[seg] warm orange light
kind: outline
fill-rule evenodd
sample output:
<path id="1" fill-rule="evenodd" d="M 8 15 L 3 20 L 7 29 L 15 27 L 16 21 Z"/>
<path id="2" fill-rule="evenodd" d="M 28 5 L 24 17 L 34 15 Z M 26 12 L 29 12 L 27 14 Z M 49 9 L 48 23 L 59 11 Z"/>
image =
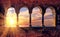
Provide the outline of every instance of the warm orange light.
<path id="1" fill-rule="evenodd" d="M 9 21 L 7 18 L 6 23 L 6 27 L 16 27 L 16 21 L 15 20 L 10 18 Z"/>
<path id="2" fill-rule="evenodd" d="M 17 23 L 17 16 L 14 10 L 14 8 L 9 8 L 6 15 L 5 22 L 5 27 L 16 27 Z"/>

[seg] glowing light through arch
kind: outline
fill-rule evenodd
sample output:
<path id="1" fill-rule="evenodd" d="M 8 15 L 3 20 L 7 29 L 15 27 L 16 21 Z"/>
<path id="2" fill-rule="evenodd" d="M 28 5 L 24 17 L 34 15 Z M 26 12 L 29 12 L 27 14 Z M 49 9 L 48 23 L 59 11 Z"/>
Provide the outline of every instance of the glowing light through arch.
<path id="1" fill-rule="evenodd" d="M 35 7 L 34 9 L 33 7 L 32 14 L 32 26 L 35 27 L 42 27 L 42 16 L 41 12 L 42 14 L 42 9 L 39 7 Z"/>
<path id="2" fill-rule="evenodd" d="M 29 11 L 27 7 L 22 7 L 19 12 L 18 17 L 18 23 L 19 27 L 29 27 Z"/>
<path id="3" fill-rule="evenodd" d="M 55 9 L 51 7 L 50 7 L 46 9 L 46 12 L 44 16 L 44 25 L 47 27 L 55 27 L 56 26 L 55 23 L 55 15 L 56 17 Z"/>
<path id="4" fill-rule="evenodd" d="M 16 27 L 17 23 L 17 16 L 14 8 L 12 7 L 10 7 L 7 11 L 6 15 L 5 24 L 6 27 Z"/>
<path id="5" fill-rule="evenodd" d="M 5 25 L 4 30 L 1 36 L 2 37 L 7 37 L 7 36 L 10 37 L 15 36 L 13 37 L 18 36 L 19 32 L 19 30 L 17 26 L 17 16 L 14 8 L 12 7 L 10 7 L 7 11 L 5 19 Z M 12 36 L 12 34 L 13 34 L 13 35 Z M 10 35 L 11 36 L 9 36 L 9 35 Z"/>

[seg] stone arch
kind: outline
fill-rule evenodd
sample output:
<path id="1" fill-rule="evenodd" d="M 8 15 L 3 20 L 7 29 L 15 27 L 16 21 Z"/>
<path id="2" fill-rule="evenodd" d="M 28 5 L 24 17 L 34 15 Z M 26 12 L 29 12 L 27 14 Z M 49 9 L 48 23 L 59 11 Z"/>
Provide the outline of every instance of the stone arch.
<path id="1" fill-rule="evenodd" d="M 4 24 L 4 14 L 5 16 L 4 12 L 5 12 L 3 5 L 0 4 L 0 26 L 3 26 Z"/>
<path id="2" fill-rule="evenodd" d="M 18 23 L 19 27 L 29 27 L 29 9 L 26 7 L 21 7 L 19 11 L 18 18 Z"/>
<path id="3" fill-rule="evenodd" d="M 44 15 L 44 25 L 47 27 L 55 27 L 56 25 L 56 13 L 55 8 L 50 6 L 51 7 L 47 7 Z"/>
<path id="4" fill-rule="evenodd" d="M 15 25 L 18 25 L 17 24 L 17 15 L 14 7 L 9 7 L 7 10 L 6 14 L 4 15 L 6 15 L 5 20 L 5 25 L 8 27 L 10 27 L 10 24 L 12 24 L 15 26 L 13 27 L 17 27 Z M 12 26 L 13 25 L 11 25 L 11 26 Z"/>
<path id="5" fill-rule="evenodd" d="M 42 8 L 38 6 L 36 8 L 35 6 L 32 10 L 32 12 L 31 17 L 32 17 L 31 21 L 32 27 L 42 27 Z"/>

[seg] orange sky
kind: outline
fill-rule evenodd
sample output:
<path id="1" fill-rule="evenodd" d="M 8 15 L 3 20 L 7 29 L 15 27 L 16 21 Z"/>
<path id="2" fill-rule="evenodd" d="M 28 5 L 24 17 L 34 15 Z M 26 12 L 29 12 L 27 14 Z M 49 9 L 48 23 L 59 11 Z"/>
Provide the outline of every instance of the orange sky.
<path id="1" fill-rule="evenodd" d="M 24 27 L 25 26 L 25 27 L 29 27 L 29 11 L 28 8 L 24 7 L 20 9 L 19 14 L 18 14 L 18 24 L 19 26 L 23 26 Z M 42 26 L 42 15 L 41 15 L 41 12 L 40 9 L 38 7 L 33 8 L 33 11 L 32 11 L 32 26 Z M 44 21 L 45 21 L 45 25 L 50 23 L 49 22 L 51 22 L 53 18 L 52 12 L 51 9 L 48 8 L 46 11 L 45 15 L 44 15 L 45 20 Z M 52 25 L 47 25 L 47 26 L 54 26 L 53 24 Z M 12 9 L 11 12 L 13 13 L 14 10 Z M 48 22 L 48 20 L 50 21 Z M 16 16 L 17 17 L 17 16 Z M 16 20 L 17 20 L 17 19 Z M 46 22 L 47 21 L 47 22 Z"/>
<path id="2" fill-rule="evenodd" d="M 38 26 L 42 26 L 42 17 L 40 9 L 38 7 L 34 7 L 36 8 L 33 8 L 32 13 L 32 26 L 36 26 L 34 27 Z M 19 18 L 20 16 L 20 22 L 23 22 L 21 21 L 26 22 L 22 24 L 26 25 L 25 24 L 29 25 L 29 12 L 27 8 L 22 8 L 20 11 Z M 45 23 L 45 25 L 46 27 L 46 23 L 49 24 L 49 22 L 45 22 L 49 20 L 52 24 L 52 22 L 51 22 L 53 18 L 52 11 L 51 9 L 47 8 L 46 12 L 44 16 L 45 20 L 44 19 Z M 51 25 L 47 25 L 48 26 L 55 26 L 53 24 Z M 50 21 L 50 19 L 51 19 L 51 20 Z"/>

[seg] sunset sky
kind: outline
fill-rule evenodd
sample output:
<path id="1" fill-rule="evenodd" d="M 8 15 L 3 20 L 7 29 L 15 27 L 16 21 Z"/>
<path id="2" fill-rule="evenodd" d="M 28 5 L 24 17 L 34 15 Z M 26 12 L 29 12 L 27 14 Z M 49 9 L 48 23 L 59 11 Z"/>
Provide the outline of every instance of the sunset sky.
<path id="1" fill-rule="evenodd" d="M 45 18 L 44 22 L 45 26 L 49 27 L 53 26 L 54 27 L 55 26 L 54 22 L 54 18 L 55 18 L 53 14 L 52 9 L 48 8 L 47 7 L 46 12 L 44 16 L 44 20 Z"/>
<path id="2" fill-rule="evenodd" d="M 42 17 L 41 12 L 43 11 L 39 11 L 41 10 L 37 7 L 35 7 L 34 9 L 33 7 L 32 14 L 32 25 L 33 27 L 37 27 L 42 26 Z M 20 13 L 18 17 L 19 17 L 20 20 L 19 20 L 21 24 L 25 26 L 25 25 L 28 26 L 29 26 L 29 13 L 28 8 L 24 7 L 20 9 Z M 49 7 L 48 9 L 47 7 L 46 12 L 44 16 L 44 20 L 45 18 L 44 22 L 45 26 L 50 26 L 48 27 L 52 26 L 56 26 L 53 24 L 54 19 L 53 21 L 54 15 L 53 17 L 52 11 Z"/>
<path id="3" fill-rule="evenodd" d="M 23 7 L 19 10 L 18 19 L 18 25 L 21 27 L 29 27 L 29 12 L 28 8 L 24 7 Z M 38 8 L 38 7 L 34 7 L 36 8 L 33 8 L 32 13 L 32 19 L 31 23 L 32 21 L 32 26 L 35 27 L 41 27 L 42 25 L 42 17 L 41 13 L 42 13 L 41 9 Z M 52 13 L 52 11 L 49 7 L 48 9 L 47 7 L 46 12 L 44 16 L 44 25 L 50 27 L 51 26 L 55 26 L 53 21 L 55 21 L 53 19 L 54 17 Z M 9 14 L 8 10 L 7 13 L 8 11 L 8 16 L 11 12 L 13 14 L 9 15 L 12 16 L 14 15 L 14 17 L 16 17 L 17 19 L 16 13 L 15 11 L 14 13 L 15 9 L 11 9 Z M 15 20 L 17 20 L 16 18 Z"/>

